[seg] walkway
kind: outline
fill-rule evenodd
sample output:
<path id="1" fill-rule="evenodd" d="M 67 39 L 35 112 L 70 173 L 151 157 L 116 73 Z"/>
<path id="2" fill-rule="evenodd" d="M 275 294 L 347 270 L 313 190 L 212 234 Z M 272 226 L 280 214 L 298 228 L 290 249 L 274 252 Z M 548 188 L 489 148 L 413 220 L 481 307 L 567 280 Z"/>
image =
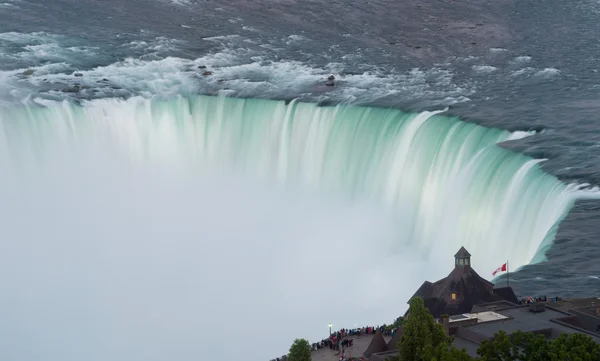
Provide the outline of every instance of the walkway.
<path id="1" fill-rule="evenodd" d="M 348 338 L 353 338 L 353 346 L 345 348 L 345 352 L 346 356 L 361 357 L 362 355 L 369 345 L 373 336 L 369 334 L 370 335 L 354 336 Z M 340 354 L 336 355 L 336 351 L 334 351 L 328 348 L 325 348 L 312 352 L 312 361 L 339 361 Z M 385 336 L 384 338 L 386 342 L 390 342 L 391 336 Z"/>

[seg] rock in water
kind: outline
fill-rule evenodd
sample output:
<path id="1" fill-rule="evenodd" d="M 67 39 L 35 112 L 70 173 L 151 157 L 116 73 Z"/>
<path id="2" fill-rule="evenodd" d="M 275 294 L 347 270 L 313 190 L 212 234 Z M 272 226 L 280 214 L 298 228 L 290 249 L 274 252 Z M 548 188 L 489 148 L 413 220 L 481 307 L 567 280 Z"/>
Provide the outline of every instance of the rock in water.
<path id="1" fill-rule="evenodd" d="M 70 87 L 62 89 L 62 92 L 69 93 L 78 93 L 81 89 L 79 85 L 75 85 Z"/>
<path id="2" fill-rule="evenodd" d="M 204 76 L 209 76 L 213 74 L 211 71 L 205 71 L 201 74 Z"/>

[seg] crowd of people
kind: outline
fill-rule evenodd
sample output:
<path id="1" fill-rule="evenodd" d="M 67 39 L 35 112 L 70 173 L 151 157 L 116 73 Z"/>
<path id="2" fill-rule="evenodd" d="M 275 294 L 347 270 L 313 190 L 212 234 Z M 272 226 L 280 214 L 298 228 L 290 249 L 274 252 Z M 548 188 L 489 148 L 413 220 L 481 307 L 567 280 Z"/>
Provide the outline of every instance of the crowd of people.
<path id="1" fill-rule="evenodd" d="M 378 330 L 385 336 L 394 336 L 396 329 L 391 330 L 385 325 L 381 326 L 367 326 L 359 328 L 349 329 L 342 329 L 332 332 L 330 336 L 321 340 L 321 341 L 311 344 L 311 351 L 316 351 L 324 348 L 328 348 L 340 355 L 339 361 L 345 361 L 352 360 L 351 355 L 346 354 L 346 348 L 353 346 L 354 338 L 364 335 L 374 335 Z M 287 361 L 287 355 L 285 355 L 270 361 Z M 361 360 L 361 358 L 353 358 L 357 360 Z"/>
<path id="2" fill-rule="evenodd" d="M 557 302 L 561 300 L 563 300 L 559 297 L 553 297 L 549 299 L 545 296 L 534 297 L 528 296 L 530 297 L 524 297 L 519 300 L 518 304 L 528 304 L 542 302 Z"/>
<path id="3" fill-rule="evenodd" d="M 353 346 L 354 338 L 364 335 L 374 334 L 378 330 L 385 336 L 394 336 L 396 331 L 392 326 L 382 325 L 384 326 L 369 326 L 351 329 L 343 329 L 332 332 L 329 337 L 322 340 L 311 345 L 311 351 L 315 351 L 324 348 L 328 348 L 340 355 L 339 361 L 356 360 L 361 360 L 361 358 L 350 358 L 350 355 L 346 355 L 345 349 Z M 535 303 L 556 302 L 563 300 L 559 297 L 548 298 L 545 296 L 540 296 L 538 297 L 523 297 L 518 300 L 518 304 L 522 304 L 522 305 Z M 287 355 L 285 355 L 270 361 L 287 361 Z M 600 294 L 596 297 L 600 300 Z M 600 326 L 598 326 L 598 332 L 600 332 Z"/>

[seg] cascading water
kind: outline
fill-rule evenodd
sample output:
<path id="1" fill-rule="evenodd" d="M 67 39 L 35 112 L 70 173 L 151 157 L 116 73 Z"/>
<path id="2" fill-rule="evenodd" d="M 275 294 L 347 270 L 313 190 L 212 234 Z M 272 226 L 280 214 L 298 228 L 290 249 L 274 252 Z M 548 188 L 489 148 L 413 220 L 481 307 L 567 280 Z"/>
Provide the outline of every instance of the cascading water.
<path id="1" fill-rule="evenodd" d="M 543 251 L 552 240 L 557 225 L 567 213 L 577 197 L 577 189 L 566 186 L 540 169 L 537 161 L 499 147 L 497 143 L 523 135 L 474 125 L 430 112 L 408 114 L 397 110 L 340 105 L 335 107 L 319 107 L 314 104 L 265 100 L 197 96 L 163 100 L 132 98 L 127 100 L 107 99 L 87 101 L 80 105 L 40 101 L 27 107 L 3 109 L 0 113 L 0 151 L 15 172 L 24 171 L 20 165 L 30 158 L 39 164 L 57 148 L 79 151 L 116 151 L 133 161 L 184 162 L 189 166 L 211 172 L 221 169 L 260 177 L 287 187 L 298 186 L 330 194 L 378 202 L 388 208 L 397 218 L 397 239 L 389 246 L 399 254 L 407 244 L 426 253 L 433 247 L 454 251 L 463 245 L 472 253 L 474 267 L 486 276 L 498 265 L 509 259 L 513 269 L 543 258 Z M 98 139 L 108 140 L 112 149 L 108 149 Z"/>

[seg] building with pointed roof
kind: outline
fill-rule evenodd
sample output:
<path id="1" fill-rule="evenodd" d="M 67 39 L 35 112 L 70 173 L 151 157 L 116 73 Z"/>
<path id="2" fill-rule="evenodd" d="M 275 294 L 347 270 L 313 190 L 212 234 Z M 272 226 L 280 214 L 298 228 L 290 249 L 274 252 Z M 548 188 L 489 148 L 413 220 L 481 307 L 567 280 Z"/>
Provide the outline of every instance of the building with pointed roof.
<path id="1" fill-rule="evenodd" d="M 382 333 L 378 330 L 377 330 L 365 352 L 363 353 L 364 357 L 369 358 L 374 354 L 376 353 L 380 353 L 388 351 L 387 346 L 387 344 L 383 337 Z"/>
<path id="2" fill-rule="evenodd" d="M 455 255 L 455 267 L 446 278 L 437 281 L 433 283 L 425 281 L 412 297 L 422 297 L 426 307 L 436 319 L 444 314 L 451 315 L 456 315 L 470 312 L 474 305 L 482 303 L 497 301 L 506 301 L 516 305 L 518 301 L 511 287 L 506 287 L 494 288 L 493 284 L 480 276 L 471 268 L 471 254 L 462 246 Z"/>
<path id="3" fill-rule="evenodd" d="M 590 336 L 593 341 L 600 344 L 600 296 L 593 299 L 563 300 L 542 298 L 543 301 L 520 304 L 512 289 L 508 287 L 494 288 L 493 284 L 479 276 L 471 267 L 471 254 L 462 246 L 455 256 L 455 267 L 446 278 L 433 283 L 426 281 L 411 298 L 419 296 L 424 299 L 426 307 L 442 326 L 446 334 L 452 337 L 454 346 L 465 351 L 473 357 L 477 357 L 477 350 L 484 341 L 491 341 L 496 333 L 502 330 L 509 334 L 519 331 L 540 334 L 549 339 L 554 339 L 562 334 L 581 333 Z M 397 343 L 402 339 L 403 327 L 399 327 L 387 346 L 382 338 L 376 340 L 376 334 L 364 355 L 371 361 L 383 361 L 398 354 Z"/>

